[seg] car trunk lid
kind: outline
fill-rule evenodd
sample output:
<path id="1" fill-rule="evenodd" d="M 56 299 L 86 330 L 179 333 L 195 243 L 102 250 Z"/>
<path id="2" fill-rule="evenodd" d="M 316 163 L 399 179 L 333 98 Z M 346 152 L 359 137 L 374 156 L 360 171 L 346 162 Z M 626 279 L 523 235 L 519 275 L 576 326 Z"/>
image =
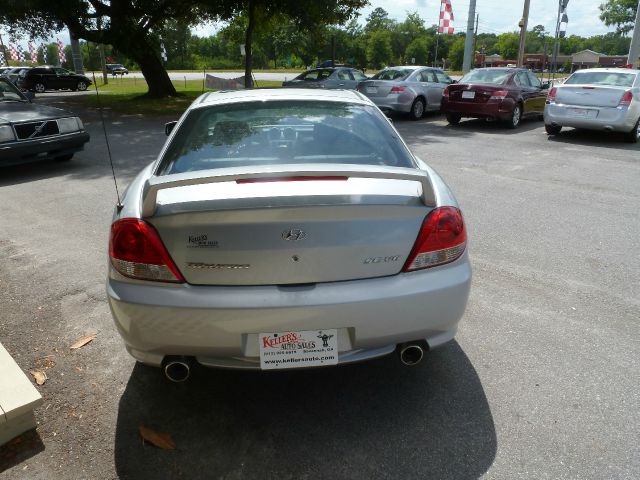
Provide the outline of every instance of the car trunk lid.
<path id="1" fill-rule="evenodd" d="M 580 86 L 568 85 L 557 86 L 556 103 L 570 105 L 593 107 L 605 107 L 614 108 L 618 106 L 623 95 L 628 88 L 613 86 L 590 86 L 584 85 Z"/>
<path id="2" fill-rule="evenodd" d="M 452 84 L 447 87 L 449 92 L 449 100 L 457 102 L 482 103 L 486 103 L 491 97 L 494 92 L 507 89 L 504 85 L 486 84 Z"/>
<path id="3" fill-rule="evenodd" d="M 398 81 L 376 80 L 368 80 L 361 82 L 358 86 L 358 90 L 362 93 L 371 98 L 377 98 L 386 97 L 389 95 L 397 95 L 401 93 L 400 88 L 402 87 L 406 87 L 403 82 Z M 394 87 L 397 87 L 396 90 L 392 92 Z"/>

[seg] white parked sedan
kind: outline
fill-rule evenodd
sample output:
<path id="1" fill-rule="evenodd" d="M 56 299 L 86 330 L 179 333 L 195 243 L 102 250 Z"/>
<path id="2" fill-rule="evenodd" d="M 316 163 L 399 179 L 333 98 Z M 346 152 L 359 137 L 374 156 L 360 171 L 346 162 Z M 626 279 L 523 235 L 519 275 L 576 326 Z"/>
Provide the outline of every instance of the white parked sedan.
<path id="1" fill-rule="evenodd" d="M 562 84 L 551 88 L 548 95 L 544 112 L 545 130 L 552 135 L 558 134 L 564 126 L 579 128 L 623 132 L 627 141 L 635 143 L 640 140 L 640 70 L 595 68 L 575 72 Z"/>
<path id="2" fill-rule="evenodd" d="M 471 281 L 465 224 L 455 199 L 439 175 L 411 153 L 390 122 L 367 98 L 353 91 L 316 91 L 303 88 L 206 93 L 193 103 L 172 130 L 159 157 L 133 180 L 111 226 L 107 291 L 114 320 L 130 354 L 143 363 L 163 367 L 168 379 L 185 380 L 194 361 L 210 367 L 270 369 L 327 366 L 379 357 L 397 350 L 404 364 L 418 364 L 426 350 L 452 340 L 465 309 Z"/>

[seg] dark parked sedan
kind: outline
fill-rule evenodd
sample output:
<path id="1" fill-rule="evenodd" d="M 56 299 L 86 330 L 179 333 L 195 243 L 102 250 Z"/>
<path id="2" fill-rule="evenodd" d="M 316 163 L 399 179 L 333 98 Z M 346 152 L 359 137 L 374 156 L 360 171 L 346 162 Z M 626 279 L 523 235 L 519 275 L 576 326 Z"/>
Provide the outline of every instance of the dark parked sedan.
<path id="1" fill-rule="evenodd" d="M 83 149 L 85 143 L 89 141 L 89 135 L 84 129 L 82 121 L 71 113 L 61 109 L 33 104 L 27 96 L 19 91 L 15 86 L 5 79 L 0 78 L 0 166 L 51 158 L 61 161 L 69 160 L 73 157 L 74 153 Z"/>
<path id="2" fill-rule="evenodd" d="M 309 70 L 301 74 L 292 80 L 283 82 L 283 87 L 306 88 L 343 89 L 356 89 L 359 82 L 368 79 L 362 72 L 354 68 L 340 67 L 334 68 L 322 68 Z"/>
<path id="3" fill-rule="evenodd" d="M 542 119 L 548 86 L 542 84 L 535 74 L 524 69 L 508 68 L 480 68 L 470 72 L 462 78 L 458 84 L 451 85 L 444 89 L 441 109 L 450 124 L 458 124 L 463 117 L 478 118 L 503 121 L 511 128 L 517 128 L 523 118 L 531 116 Z"/>
<path id="4" fill-rule="evenodd" d="M 40 66 L 21 72 L 16 83 L 19 88 L 40 93 L 46 90 L 58 90 L 63 89 L 85 91 L 92 82 L 87 76 L 74 73 L 62 68 L 46 66 Z"/>

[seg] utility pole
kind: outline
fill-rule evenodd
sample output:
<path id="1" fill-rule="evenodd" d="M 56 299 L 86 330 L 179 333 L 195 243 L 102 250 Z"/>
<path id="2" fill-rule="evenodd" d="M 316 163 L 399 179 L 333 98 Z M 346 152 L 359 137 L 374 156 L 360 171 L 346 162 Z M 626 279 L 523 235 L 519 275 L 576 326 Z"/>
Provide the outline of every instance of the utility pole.
<path id="1" fill-rule="evenodd" d="M 472 53 L 473 46 L 474 22 L 476 15 L 476 0 L 470 0 L 466 35 L 465 40 L 465 45 L 463 63 L 463 70 L 465 74 L 470 71 L 471 67 Z"/>
<path id="2" fill-rule="evenodd" d="M 530 6 L 530 0 L 525 0 L 523 12 L 523 16 L 520 22 L 521 31 L 520 32 L 520 39 L 518 56 L 517 63 L 517 67 L 522 67 L 524 63 L 525 48 L 526 42 L 527 29 L 528 21 Z"/>
<path id="3" fill-rule="evenodd" d="M 632 65 L 636 68 L 640 68 L 640 59 L 639 61 L 640 53 L 640 0 L 638 3 L 638 8 L 636 16 L 634 29 L 628 57 L 628 64 Z"/>

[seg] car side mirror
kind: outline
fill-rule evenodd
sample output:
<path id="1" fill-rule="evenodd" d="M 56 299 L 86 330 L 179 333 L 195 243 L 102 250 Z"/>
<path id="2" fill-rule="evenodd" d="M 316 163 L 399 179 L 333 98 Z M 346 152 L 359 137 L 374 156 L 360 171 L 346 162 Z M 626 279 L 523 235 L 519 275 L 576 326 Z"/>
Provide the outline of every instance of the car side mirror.
<path id="1" fill-rule="evenodd" d="M 24 92 L 25 97 L 30 101 L 28 102 L 33 102 L 34 98 L 35 100 L 35 95 L 33 92 L 27 91 L 28 92 Z"/>
<path id="2" fill-rule="evenodd" d="M 449 83 L 451 84 L 455 84 L 458 83 L 458 80 L 452 79 L 451 78 Z"/>
<path id="3" fill-rule="evenodd" d="M 551 86 L 551 82 L 550 81 L 546 81 L 541 84 L 541 88 L 544 90 L 548 90 Z"/>
<path id="4" fill-rule="evenodd" d="M 172 131 L 177 123 L 177 121 L 172 121 L 165 124 L 165 133 L 168 137 Z"/>

